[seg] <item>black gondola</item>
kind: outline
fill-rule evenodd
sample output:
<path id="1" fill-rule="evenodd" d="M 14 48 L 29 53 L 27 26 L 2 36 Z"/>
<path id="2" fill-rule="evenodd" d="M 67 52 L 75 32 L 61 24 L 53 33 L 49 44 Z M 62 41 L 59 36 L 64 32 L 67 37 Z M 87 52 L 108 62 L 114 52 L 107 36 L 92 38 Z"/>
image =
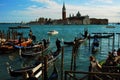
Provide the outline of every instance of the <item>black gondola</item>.
<path id="1" fill-rule="evenodd" d="M 64 41 L 64 44 L 69 45 L 73 45 L 74 43 L 74 41 L 68 42 Z"/>
<path id="2" fill-rule="evenodd" d="M 44 50 L 37 48 L 36 49 L 36 50 L 32 50 L 21 53 L 21 56 L 24 57 L 33 57 L 38 55 L 46 51 L 48 48 L 42 49 Z M 37 49 L 38 49 L 39 50 L 37 50 Z"/>
<path id="3" fill-rule="evenodd" d="M 8 74 L 9 72 L 10 76 L 15 77 L 23 76 L 24 74 L 32 70 L 33 72 L 34 73 L 42 67 L 42 63 L 40 63 L 40 64 L 27 67 L 14 70 L 12 70 L 10 66 L 6 69 L 8 69 Z"/>
<path id="4" fill-rule="evenodd" d="M 58 80 L 58 72 L 56 66 L 54 64 L 54 68 L 52 73 L 48 79 L 49 80 Z"/>
<path id="5" fill-rule="evenodd" d="M 79 38 L 73 41 L 69 41 L 71 42 L 64 41 L 65 46 L 66 45 L 73 46 L 77 40 L 80 44 L 81 43 L 83 42 L 87 39 L 85 38 Z"/>
<path id="6" fill-rule="evenodd" d="M 47 44 L 43 46 L 42 44 L 35 45 L 34 44 L 33 49 L 29 50 L 30 51 L 22 52 L 21 55 L 23 57 L 31 57 L 36 56 L 46 51 L 47 50 L 48 50 L 50 42 L 49 41 L 46 43 Z"/>
<path id="7" fill-rule="evenodd" d="M 87 37 L 90 38 L 95 38 L 93 37 L 100 38 L 109 38 L 113 36 L 113 34 L 109 34 L 105 35 L 107 34 L 104 35 L 96 34 L 92 36 L 91 35 Z"/>
<path id="8" fill-rule="evenodd" d="M 42 68 L 41 70 L 42 65 L 41 61 L 38 61 L 32 66 L 27 67 L 14 70 L 12 70 L 10 66 L 8 67 L 7 68 L 10 75 L 10 76 L 15 77 L 23 76 L 26 72 L 27 73 L 32 70 L 35 75 L 35 77 L 41 76 L 39 75 L 42 74 Z M 54 61 L 58 58 L 61 51 L 62 50 L 58 50 L 54 52 L 52 52 L 52 53 L 48 58 L 48 63 L 46 64 L 48 64 Z M 51 58 L 51 56 L 52 56 L 52 57 Z"/>

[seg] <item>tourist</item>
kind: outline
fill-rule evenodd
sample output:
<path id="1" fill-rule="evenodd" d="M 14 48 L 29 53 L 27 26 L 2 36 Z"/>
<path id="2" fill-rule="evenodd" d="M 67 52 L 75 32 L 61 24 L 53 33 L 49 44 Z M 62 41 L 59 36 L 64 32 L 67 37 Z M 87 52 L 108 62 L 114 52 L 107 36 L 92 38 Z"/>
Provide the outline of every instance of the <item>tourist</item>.
<path id="1" fill-rule="evenodd" d="M 120 56 L 120 48 L 118 48 L 117 53 L 118 56 Z"/>
<path id="2" fill-rule="evenodd" d="M 119 56 L 117 54 L 117 52 L 114 48 L 113 52 L 113 56 L 115 57 Z"/>
<path id="3" fill-rule="evenodd" d="M 96 72 L 102 69 L 101 68 L 101 67 L 98 62 L 94 56 L 90 56 L 89 58 L 90 60 L 90 64 L 89 71 L 92 72 Z"/>
<path id="4" fill-rule="evenodd" d="M 112 53 L 113 52 L 108 52 L 108 56 L 105 63 L 105 66 L 113 66 L 114 62 L 114 57 Z"/>

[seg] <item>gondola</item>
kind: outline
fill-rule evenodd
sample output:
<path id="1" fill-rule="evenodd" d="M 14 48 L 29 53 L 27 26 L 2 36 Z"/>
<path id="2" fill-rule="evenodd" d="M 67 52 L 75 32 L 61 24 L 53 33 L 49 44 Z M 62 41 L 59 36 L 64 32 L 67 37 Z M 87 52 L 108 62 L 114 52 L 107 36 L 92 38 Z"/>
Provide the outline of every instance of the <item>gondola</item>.
<path id="1" fill-rule="evenodd" d="M 8 73 L 11 75 L 9 76 L 16 77 L 22 76 L 26 73 L 27 73 L 32 70 L 35 75 L 35 77 L 41 76 L 39 75 L 42 74 L 42 67 L 41 69 L 42 65 L 42 62 L 38 60 L 39 61 L 34 62 L 36 63 L 32 65 L 34 66 L 29 66 L 27 67 L 14 70 L 12 70 L 10 66 L 8 68 L 7 66 Z M 58 58 L 61 51 L 62 50 L 58 50 L 54 52 L 53 51 L 51 55 L 49 55 L 47 64 L 51 63 L 57 59 Z"/>
<path id="2" fill-rule="evenodd" d="M 87 38 L 83 39 L 85 38 L 79 38 L 73 41 L 69 41 L 71 42 L 64 41 L 65 46 L 66 45 L 73 46 L 74 45 L 76 41 L 80 43 L 84 42 L 86 39 Z"/>
<path id="3" fill-rule="evenodd" d="M 4 42 L 4 43 L 0 45 L 0 53 L 4 54 L 8 53 L 12 53 L 14 50 L 13 43 L 11 42 Z"/>
<path id="4" fill-rule="evenodd" d="M 73 45 L 74 43 L 74 41 L 68 42 L 64 41 L 64 44 L 69 45 Z"/>
<path id="5" fill-rule="evenodd" d="M 51 56 L 53 57 L 48 58 L 48 64 L 56 60 L 60 55 L 61 50 L 58 50 L 54 52 L 52 52 Z"/>
<path id="6" fill-rule="evenodd" d="M 12 70 L 10 66 L 6 68 L 8 69 L 8 74 L 9 72 L 10 76 L 15 77 L 23 76 L 24 74 L 32 70 L 33 72 L 34 73 L 42 67 L 42 63 L 41 63 L 37 65 L 35 64 L 32 66 L 27 67 L 14 70 Z"/>
<path id="7" fill-rule="evenodd" d="M 21 53 L 22 58 L 23 57 L 33 57 L 38 55 L 46 51 L 47 50 L 48 50 L 50 42 L 47 42 L 46 46 L 41 45 L 43 44 L 34 45 L 33 47 L 34 48 L 28 51 L 24 52 Z"/>
<path id="8" fill-rule="evenodd" d="M 37 47 L 34 51 L 34 49 L 24 52 L 21 53 L 21 56 L 24 57 L 33 57 L 38 55 L 44 52 L 48 49 L 48 47 L 42 50 L 42 48 Z"/>
<path id="9" fill-rule="evenodd" d="M 48 79 L 49 80 L 58 80 L 58 72 L 56 66 L 54 64 L 54 68 L 52 73 Z"/>
<path id="10" fill-rule="evenodd" d="M 113 34 L 102 35 L 96 34 L 92 36 L 91 35 L 87 37 L 90 38 L 95 38 L 93 37 L 100 38 L 109 38 L 113 36 Z"/>
<path id="11" fill-rule="evenodd" d="M 17 49 L 21 48 L 22 49 L 27 48 L 28 49 L 32 47 L 33 46 L 33 42 L 32 44 L 33 40 L 32 39 L 28 39 L 28 40 L 21 42 L 22 41 L 18 42 L 18 44 L 13 45 L 15 49 Z"/>

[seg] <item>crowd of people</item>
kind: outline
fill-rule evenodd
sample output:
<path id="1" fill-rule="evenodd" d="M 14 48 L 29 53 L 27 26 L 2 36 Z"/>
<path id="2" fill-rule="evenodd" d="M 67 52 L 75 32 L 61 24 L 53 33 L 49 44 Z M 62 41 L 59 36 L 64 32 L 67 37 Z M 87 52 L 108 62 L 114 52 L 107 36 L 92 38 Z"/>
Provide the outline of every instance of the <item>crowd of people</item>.
<path id="1" fill-rule="evenodd" d="M 100 66 L 98 62 L 94 56 L 90 56 L 90 71 L 95 72 L 99 70 L 101 67 L 102 69 L 102 66 L 114 66 L 112 67 L 116 66 L 120 66 L 120 48 L 117 50 L 114 49 L 112 52 L 108 52 L 108 57 L 107 58 L 102 65 Z M 99 69 L 98 70 L 98 68 L 99 68 Z"/>
<path id="2" fill-rule="evenodd" d="M 115 49 L 111 52 L 108 52 L 108 56 L 104 65 L 107 66 L 116 66 L 120 65 L 120 56 L 119 58 L 120 54 L 120 49 L 116 50 Z"/>
<path id="3" fill-rule="evenodd" d="M 89 59 L 90 61 L 89 72 L 105 72 L 109 73 L 107 72 L 114 73 L 120 73 L 120 48 L 117 50 L 114 49 L 113 51 L 109 52 L 108 51 L 108 56 L 106 60 L 102 60 L 104 61 L 102 63 L 98 62 L 94 56 L 90 56 Z M 112 79 L 117 80 L 118 80 L 118 77 L 116 77 Z M 105 75 L 104 77 L 106 77 Z M 93 76 L 92 78 L 94 78 Z M 96 80 L 95 78 L 94 80 Z"/>

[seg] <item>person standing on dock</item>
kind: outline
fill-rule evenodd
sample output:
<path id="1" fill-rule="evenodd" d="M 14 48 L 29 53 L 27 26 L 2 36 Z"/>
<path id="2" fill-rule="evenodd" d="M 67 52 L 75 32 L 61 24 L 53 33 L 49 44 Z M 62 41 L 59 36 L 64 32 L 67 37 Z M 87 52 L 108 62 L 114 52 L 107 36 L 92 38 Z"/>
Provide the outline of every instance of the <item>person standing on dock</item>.
<path id="1" fill-rule="evenodd" d="M 61 43 L 60 45 L 61 41 L 57 38 L 56 42 L 57 50 L 58 52 L 61 48 Z"/>
<path id="2" fill-rule="evenodd" d="M 98 62 L 94 56 L 90 56 L 89 60 L 90 58 L 90 62 L 89 71 L 92 72 L 96 72 L 100 70 L 101 68 L 101 67 Z"/>
<path id="3" fill-rule="evenodd" d="M 118 56 L 117 52 L 114 48 L 113 52 L 113 56 L 116 57 Z"/>

